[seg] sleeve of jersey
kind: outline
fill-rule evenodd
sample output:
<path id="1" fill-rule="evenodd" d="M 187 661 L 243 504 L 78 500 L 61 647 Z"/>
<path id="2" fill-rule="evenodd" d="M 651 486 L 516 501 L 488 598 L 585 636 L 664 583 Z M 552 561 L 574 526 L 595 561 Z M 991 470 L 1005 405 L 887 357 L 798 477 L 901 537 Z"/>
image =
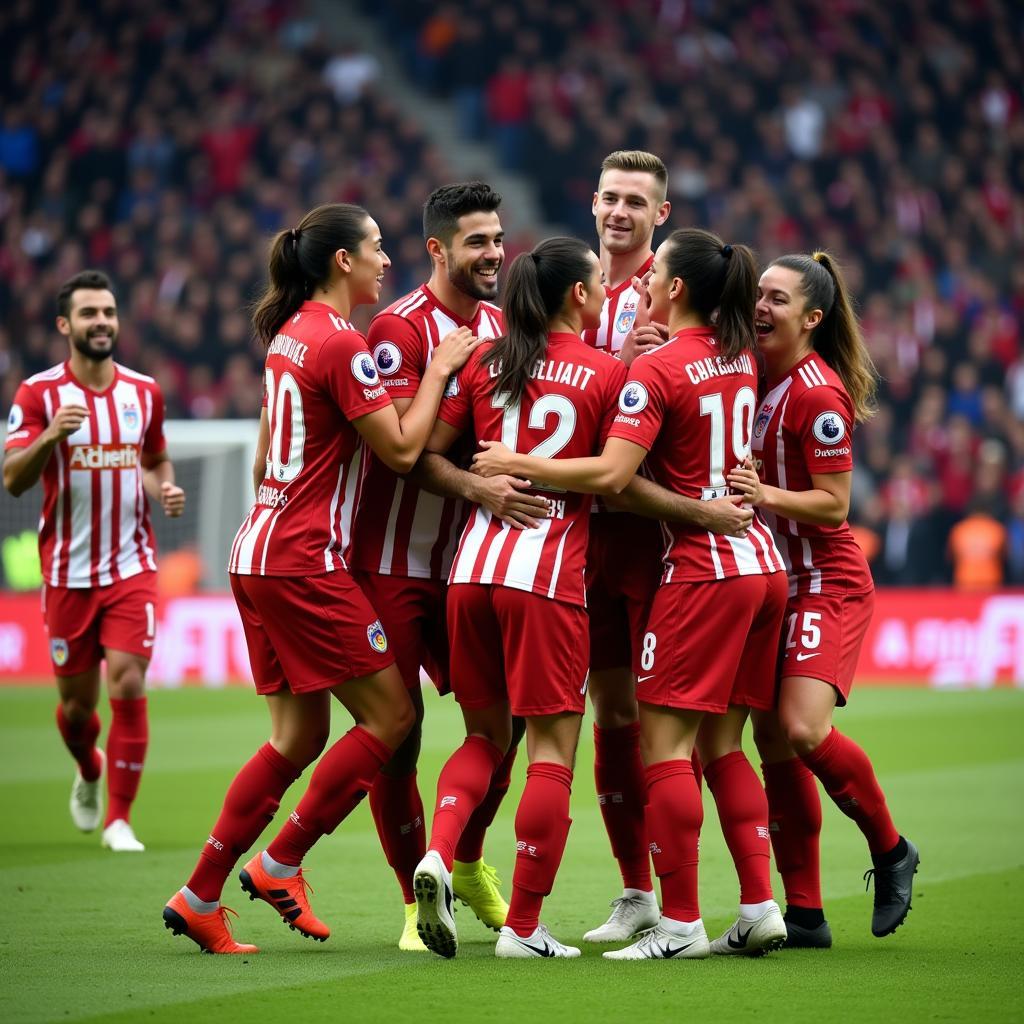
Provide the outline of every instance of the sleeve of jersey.
<path id="1" fill-rule="evenodd" d="M 158 454 L 164 451 L 167 446 L 164 429 L 165 415 L 165 408 L 162 393 L 158 387 L 154 387 L 151 392 L 153 405 L 150 423 L 143 440 L 143 451 L 148 454 Z"/>
<path id="2" fill-rule="evenodd" d="M 27 447 L 32 444 L 48 425 L 44 406 L 36 392 L 23 382 L 18 388 L 8 416 L 7 432 L 4 451 Z"/>
<path id="3" fill-rule="evenodd" d="M 852 411 L 847 397 L 831 387 L 814 387 L 800 396 L 793 423 L 808 471 L 812 474 L 827 474 L 852 471 Z"/>
<path id="4" fill-rule="evenodd" d="M 642 358 L 635 361 L 629 372 L 629 377 L 620 391 L 613 421 L 608 436 L 621 438 L 632 442 L 650 451 L 653 446 L 664 419 L 667 399 L 669 391 L 663 370 L 652 358 Z"/>
<path id="5" fill-rule="evenodd" d="M 413 324 L 405 318 L 391 314 L 377 316 L 371 323 L 367 335 L 367 343 L 374 359 L 381 383 L 392 398 L 414 397 L 423 374 L 423 344 L 421 336 Z"/>
<path id="6" fill-rule="evenodd" d="M 326 341 L 320 352 L 318 370 L 326 391 L 348 419 L 353 420 L 391 405 L 391 400 L 379 377 L 374 360 L 362 335 L 354 331 L 339 331 Z"/>
<path id="7" fill-rule="evenodd" d="M 460 371 L 449 378 L 438 412 L 438 418 L 463 433 L 472 426 L 472 410 L 470 377 L 480 365 L 478 357 L 474 356 Z"/>
<path id="8" fill-rule="evenodd" d="M 599 437 L 599 451 L 603 446 L 609 435 L 615 419 L 619 411 L 618 401 L 628 376 L 627 367 L 620 360 L 610 360 L 610 366 L 604 392 L 606 397 L 601 415 Z"/>

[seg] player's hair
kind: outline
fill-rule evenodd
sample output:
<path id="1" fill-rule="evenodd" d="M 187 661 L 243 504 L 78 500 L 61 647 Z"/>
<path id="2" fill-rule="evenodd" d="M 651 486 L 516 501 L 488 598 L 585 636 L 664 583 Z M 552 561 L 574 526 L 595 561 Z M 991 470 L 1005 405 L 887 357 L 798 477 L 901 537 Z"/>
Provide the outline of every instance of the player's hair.
<path id="1" fill-rule="evenodd" d="M 667 194 L 668 173 L 664 162 L 656 155 L 646 151 L 638 150 L 621 150 L 610 153 L 603 161 L 601 167 L 601 179 L 607 170 L 618 170 L 626 172 L 641 172 L 651 174 L 659 185 L 660 202 L 664 202 Z"/>
<path id="2" fill-rule="evenodd" d="M 667 239 L 666 275 L 669 280 L 678 277 L 685 283 L 687 304 L 710 325 L 717 309 L 716 332 L 721 348 L 721 358 L 728 363 L 737 359 L 743 352 L 756 352 L 756 335 L 754 327 L 757 279 L 757 266 L 752 251 L 745 245 L 726 245 L 717 235 L 702 229 L 687 228 L 674 231 Z"/>
<path id="3" fill-rule="evenodd" d="M 499 366 L 494 391 L 508 393 L 507 406 L 520 400 L 533 370 L 546 351 L 550 319 L 560 310 L 568 292 L 578 282 L 588 282 L 592 274 L 591 251 L 586 242 L 570 237 L 554 237 L 542 241 L 530 252 L 520 254 L 512 263 L 506 277 L 503 307 L 505 332 L 484 357 L 486 363 Z"/>
<path id="4" fill-rule="evenodd" d="M 423 225 L 424 239 L 436 238 L 446 246 L 450 245 L 457 230 L 459 218 L 471 213 L 496 211 L 501 204 L 502 196 L 487 184 L 480 181 L 461 182 L 442 186 L 430 194 L 423 207 Z"/>
<path id="5" fill-rule="evenodd" d="M 273 240 L 270 249 L 268 271 L 269 281 L 264 293 L 253 306 L 252 323 L 255 336 L 265 344 L 269 344 L 285 320 L 297 311 L 311 294 L 314 286 L 328 280 L 334 255 L 341 248 L 353 253 L 367 234 L 369 215 L 365 209 L 351 204 L 336 203 L 318 206 L 305 215 L 296 228 L 280 231 Z"/>
<path id="6" fill-rule="evenodd" d="M 812 347 L 839 376 L 853 403 L 857 423 L 869 419 L 876 411 L 877 372 L 868 350 L 840 268 L 832 255 L 824 251 L 817 251 L 811 254 L 788 254 L 775 259 L 771 265 L 793 270 L 801 275 L 800 286 L 806 301 L 805 310 L 821 309 L 824 316 L 811 335 Z"/>
<path id="7" fill-rule="evenodd" d="M 56 304 L 58 315 L 65 318 L 69 317 L 71 309 L 71 296 L 77 290 L 85 289 L 96 290 L 109 290 L 113 292 L 111 280 L 106 274 L 99 270 L 87 269 L 76 274 L 62 284 L 57 294 Z"/>

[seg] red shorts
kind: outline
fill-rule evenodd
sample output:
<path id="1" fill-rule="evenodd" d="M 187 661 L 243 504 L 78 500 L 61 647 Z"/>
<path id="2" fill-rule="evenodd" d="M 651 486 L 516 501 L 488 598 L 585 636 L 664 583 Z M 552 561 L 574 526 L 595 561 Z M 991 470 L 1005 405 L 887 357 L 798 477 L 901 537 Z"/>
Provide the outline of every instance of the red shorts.
<path id="1" fill-rule="evenodd" d="M 861 646 L 871 620 L 874 604 L 874 590 L 856 593 L 834 594 L 801 594 L 790 599 L 787 606 L 780 652 L 780 678 L 800 676 L 822 680 L 837 689 L 837 705 L 846 705 L 853 682 Z"/>
<path id="2" fill-rule="evenodd" d="M 102 587 L 74 588 L 42 586 L 42 603 L 44 620 L 50 639 L 50 654 L 56 676 L 71 676 L 87 671 L 100 663 L 106 650 L 118 650 L 147 659 L 151 658 L 155 638 L 157 586 L 155 572 L 146 571 Z"/>
<path id="3" fill-rule="evenodd" d="M 352 575 L 372 606 L 379 611 L 380 619 L 392 649 L 395 660 L 407 689 L 419 688 L 421 666 L 442 695 L 451 692 L 446 610 L 447 584 L 443 581 L 356 571 Z"/>
<path id="4" fill-rule="evenodd" d="M 453 692 L 460 705 L 467 708 L 485 708 L 507 699 L 515 716 L 535 716 L 567 712 L 584 713 L 587 669 L 587 614 L 584 608 L 511 588 L 495 585 L 459 583 L 448 587 L 448 615 L 450 647 L 453 653 L 451 671 Z"/>
<path id="5" fill-rule="evenodd" d="M 585 580 L 590 621 L 590 667 L 597 671 L 630 666 L 638 656 L 653 600 L 663 569 L 661 557 L 664 546 L 658 522 L 623 513 L 601 512 L 591 515 Z"/>
<path id="6" fill-rule="evenodd" d="M 774 707 L 776 652 L 788 591 L 786 574 L 735 576 L 724 580 L 674 583 L 660 587 L 654 600 L 649 627 L 634 667 L 638 679 L 637 700 L 655 705 L 722 714 L 731 704 L 767 710 Z"/>
<path id="7" fill-rule="evenodd" d="M 339 570 L 321 575 L 301 577 L 285 577 L 230 574 L 231 587 L 241 616 L 257 693 L 270 694 L 286 689 L 294 693 L 314 692 L 385 669 L 395 661 L 388 640 L 375 611 L 347 571 Z"/>

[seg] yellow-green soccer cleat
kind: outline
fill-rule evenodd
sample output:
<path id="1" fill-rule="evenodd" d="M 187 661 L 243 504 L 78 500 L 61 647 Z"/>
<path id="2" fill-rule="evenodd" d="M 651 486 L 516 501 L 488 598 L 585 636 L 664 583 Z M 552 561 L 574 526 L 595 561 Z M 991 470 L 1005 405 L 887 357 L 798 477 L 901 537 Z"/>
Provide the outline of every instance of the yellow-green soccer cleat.
<path id="1" fill-rule="evenodd" d="M 482 859 L 472 863 L 453 861 L 452 884 L 455 897 L 471 909 L 477 918 L 485 925 L 493 930 L 498 931 L 505 923 L 509 908 L 500 891 L 500 881 L 494 868 L 488 865 Z"/>
<path id="2" fill-rule="evenodd" d="M 402 934 L 398 944 L 399 950 L 407 952 L 421 952 L 425 953 L 429 951 L 420 938 L 417 931 L 417 904 L 404 905 L 405 921 Z"/>

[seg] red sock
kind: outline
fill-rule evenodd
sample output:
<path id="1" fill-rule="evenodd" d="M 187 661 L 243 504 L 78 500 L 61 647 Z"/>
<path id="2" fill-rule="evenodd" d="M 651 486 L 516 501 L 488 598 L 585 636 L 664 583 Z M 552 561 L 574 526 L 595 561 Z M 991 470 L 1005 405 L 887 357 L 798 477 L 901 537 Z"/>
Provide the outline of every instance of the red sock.
<path id="1" fill-rule="evenodd" d="M 573 774 L 570 768 L 550 762 L 535 762 L 528 767 L 526 784 L 516 815 L 515 826 L 517 854 L 513 879 L 513 889 L 506 924 L 522 937 L 530 936 L 537 926 L 543 898 L 550 893 L 562 858 L 570 826 L 569 805 Z"/>
<path id="2" fill-rule="evenodd" d="M 822 908 L 819 844 L 822 821 L 822 812 L 817 783 L 813 774 L 798 757 L 782 762 L 762 765 L 769 810 L 769 828 L 777 868 L 784 882 L 787 906 L 817 909 Z"/>
<path id="3" fill-rule="evenodd" d="M 472 815 L 485 799 L 492 779 L 506 753 L 481 736 L 468 736 L 460 748 L 455 751 L 442 768 L 437 785 L 437 797 L 428 847 L 439 853 L 447 868 L 451 871 L 456 846 Z"/>
<path id="4" fill-rule="evenodd" d="M 645 830 L 646 781 L 640 753 L 640 723 L 632 723 L 624 727 L 609 729 L 594 726 L 595 754 L 594 772 L 600 808 L 614 857 L 618 862 L 624 886 L 645 891 L 652 891 L 650 859 Z"/>
<path id="5" fill-rule="evenodd" d="M 201 900 L 210 902 L 218 900 L 225 881 L 238 859 L 249 849 L 273 818 L 284 792 L 302 774 L 299 769 L 266 742 L 239 771 L 228 790 L 220 813 L 187 886 Z"/>
<path id="6" fill-rule="evenodd" d="M 704 770 L 705 778 L 715 800 L 723 833 L 732 856 L 740 884 L 740 903 L 755 904 L 772 899 L 770 872 L 771 865 L 767 800 L 761 783 L 743 751 L 736 751 L 719 758 L 707 765 Z"/>
<path id="7" fill-rule="evenodd" d="M 694 921 L 700 917 L 698 893 L 698 842 L 703 819 L 703 808 L 691 761 L 682 759 L 661 762 L 647 767 L 646 774 L 648 792 L 647 827 L 654 869 L 661 883 L 663 916 L 679 921 Z"/>
<path id="8" fill-rule="evenodd" d="M 304 795 L 275 838 L 267 847 L 268 856 L 282 864 L 300 866 L 305 855 L 322 836 L 331 834 L 366 795 L 374 784 L 381 768 L 391 758 L 393 751 L 362 726 L 356 725 L 327 750 L 316 766 Z"/>
<path id="9" fill-rule="evenodd" d="M 105 826 L 118 819 L 129 820 L 131 807 L 138 790 L 149 738 L 147 710 L 147 698 L 143 696 L 135 699 L 110 699 L 112 719 L 107 741 L 108 803 Z"/>
<path id="10" fill-rule="evenodd" d="M 381 771 L 369 793 L 370 808 L 387 861 L 396 874 L 406 905 L 415 902 L 412 884 L 413 874 L 426 849 L 423 807 L 417 784 L 416 771 L 406 776 L 392 777 Z"/>
<path id="11" fill-rule="evenodd" d="M 454 852 L 454 859 L 466 863 L 472 863 L 481 859 L 483 855 L 483 845 L 487 829 L 491 825 L 502 802 L 509 789 L 511 773 L 518 751 L 518 744 L 511 747 L 493 774 L 487 794 L 468 820 Z"/>
<path id="12" fill-rule="evenodd" d="M 822 783 L 826 791 L 842 812 L 855 821 L 867 839 L 870 852 L 876 855 L 891 851 L 900 840 L 887 808 L 884 795 L 875 776 L 870 760 L 860 747 L 833 727 L 828 736 L 815 750 L 802 756 L 803 761 Z"/>
<path id="13" fill-rule="evenodd" d="M 95 746 L 101 727 L 99 715 L 94 711 L 89 718 L 81 722 L 72 722 L 67 718 L 62 704 L 58 704 L 56 710 L 56 723 L 66 747 L 78 765 L 83 779 L 90 782 L 99 778 L 102 770 L 102 762 Z"/>

